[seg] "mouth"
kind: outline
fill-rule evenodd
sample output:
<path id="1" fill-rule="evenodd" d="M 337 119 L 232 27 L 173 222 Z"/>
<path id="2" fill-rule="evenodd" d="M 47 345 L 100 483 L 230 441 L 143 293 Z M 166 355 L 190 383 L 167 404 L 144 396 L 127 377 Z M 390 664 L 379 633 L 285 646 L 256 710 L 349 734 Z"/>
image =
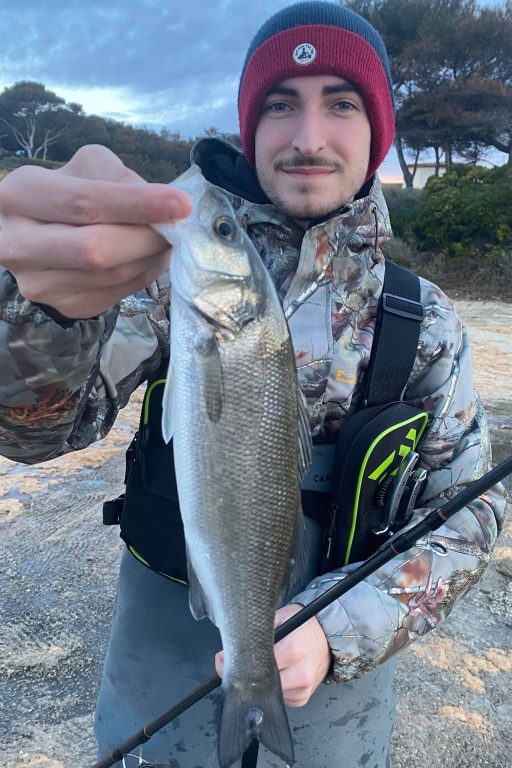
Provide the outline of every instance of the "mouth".
<path id="1" fill-rule="evenodd" d="M 312 180 L 324 178 L 335 172 L 335 169 L 326 167 L 298 167 L 283 169 L 284 173 L 293 178 L 303 179 L 307 178 Z"/>

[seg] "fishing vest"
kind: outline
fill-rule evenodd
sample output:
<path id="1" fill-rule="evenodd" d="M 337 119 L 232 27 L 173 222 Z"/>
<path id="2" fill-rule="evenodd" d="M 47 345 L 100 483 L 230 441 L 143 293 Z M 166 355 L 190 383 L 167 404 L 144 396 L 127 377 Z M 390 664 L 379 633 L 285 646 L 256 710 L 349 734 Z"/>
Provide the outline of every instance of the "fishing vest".
<path id="1" fill-rule="evenodd" d="M 397 531 L 410 520 L 427 472 L 416 467 L 418 459 L 417 446 L 429 420 L 426 412 L 401 400 L 415 360 L 420 329 L 425 312 L 420 300 L 420 284 L 416 275 L 386 260 L 385 279 L 379 307 L 365 387 L 357 409 L 346 421 L 338 435 L 313 440 L 313 461 L 302 482 L 302 505 L 304 514 L 314 519 L 324 532 L 319 565 L 319 573 L 366 559 L 385 542 L 385 537 Z M 103 522 L 108 525 L 119 524 L 121 536 L 131 553 L 144 565 L 172 580 L 187 584 L 187 558 L 174 464 L 172 441 L 166 445 L 161 432 L 162 401 L 168 363 L 166 359 L 155 377 L 147 384 L 138 430 L 126 454 L 125 494 L 103 505 Z"/>

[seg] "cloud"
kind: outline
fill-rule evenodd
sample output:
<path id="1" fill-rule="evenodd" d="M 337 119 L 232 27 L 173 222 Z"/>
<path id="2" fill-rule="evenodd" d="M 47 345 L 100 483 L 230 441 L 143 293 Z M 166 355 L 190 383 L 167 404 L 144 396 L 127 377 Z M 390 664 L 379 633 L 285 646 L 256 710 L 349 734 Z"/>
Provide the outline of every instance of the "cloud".
<path id="1" fill-rule="evenodd" d="M 133 3 L 110 0 L 108 5 L 103 2 L 45 2 L 26 0 L 21 14 L 13 5 L 0 11 L 0 27 L 10 30 L 2 44 L 0 62 L 4 80 L 7 74 L 18 75 L 29 70 L 45 79 L 69 85 L 127 87 L 139 92 L 151 93 L 165 88 L 182 87 L 183 95 L 199 79 L 206 87 L 210 84 L 239 74 L 250 39 L 263 19 L 287 1 L 264 0 L 258 3 L 258 13 L 244 11 L 242 16 L 239 3 L 229 0 L 213 3 L 209 0 L 193 0 L 179 5 L 179 12 L 172 9 L 179 4 L 162 0 L 139 0 Z"/>
<path id="2" fill-rule="evenodd" d="M 198 135 L 206 125 L 229 131 L 237 130 L 236 99 L 239 76 L 250 40 L 263 21 L 280 8 L 288 5 L 288 0 L 261 0 L 256 4 L 242 6 L 234 0 L 190 0 L 184 3 L 176 0 L 109 0 L 108 4 L 101 0 L 45 0 L 24 0 L 22 12 L 13 4 L 0 10 L 0 27 L 10 32 L 4 38 L 0 55 L 0 82 L 4 87 L 22 79 L 38 80 L 67 99 L 83 104 L 86 111 L 141 124 L 163 125 L 187 135 Z"/>

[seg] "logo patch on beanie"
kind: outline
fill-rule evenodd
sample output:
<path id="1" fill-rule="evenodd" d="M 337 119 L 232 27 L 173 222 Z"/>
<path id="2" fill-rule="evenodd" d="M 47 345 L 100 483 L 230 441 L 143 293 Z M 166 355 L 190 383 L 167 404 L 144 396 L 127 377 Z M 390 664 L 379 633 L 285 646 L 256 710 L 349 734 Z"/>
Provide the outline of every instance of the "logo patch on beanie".
<path id="1" fill-rule="evenodd" d="M 292 59 L 299 65 L 308 65 L 313 62 L 316 57 L 317 53 L 316 48 L 312 45 L 308 43 L 302 43 L 297 46 L 294 50 L 292 54 Z"/>

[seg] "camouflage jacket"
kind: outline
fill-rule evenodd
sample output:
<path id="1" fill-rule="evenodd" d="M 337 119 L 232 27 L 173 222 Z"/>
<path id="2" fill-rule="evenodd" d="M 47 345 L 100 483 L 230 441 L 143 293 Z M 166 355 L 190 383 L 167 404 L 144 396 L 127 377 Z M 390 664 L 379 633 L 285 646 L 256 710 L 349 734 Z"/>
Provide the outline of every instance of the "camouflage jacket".
<path id="1" fill-rule="evenodd" d="M 169 354 L 169 274 L 97 318 L 59 324 L 21 296 L 12 275 L 0 270 L 0 453 L 16 462 L 37 463 L 84 447 L 106 435 L 135 388 L 151 377 Z M 388 213 L 377 176 L 368 195 L 328 221 L 304 231 L 272 206 L 252 203 L 229 194 L 238 219 L 251 238 L 276 283 L 285 307 L 298 299 L 290 324 L 300 380 L 308 401 L 313 435 L 336 433 L 356 405 L 371 350 L 378 302 L 382 289 L 385 263 L 378 245 L 391 236 Z M 501 485 L 453 516 L 440 530 L 394 560 L 318 615 L 335 658 L 330 681 L 343 681 L 360 676 L 439 624 L 484 571 L 503 521 L 506 503 Z M 416 361 L 403 397 L 426 410 L 432 418 L 419 446 L 421 465 L 428 470 L 428 479 L 413 523 L 430 507 L 437 506 L 486 472 L 491 466 L 490 446 L 484 411 L 473 389 L 472 367 L 468 337 L 451 302 L 435 285 L 421 279 L 421 295 L 427 312 L 421 330 Z M 306 605 L 344 576 L 354 565 L 317 577 L 293 600 Z M 320 287 L 311 293 L 306 290 L 324 272 Z"/>

